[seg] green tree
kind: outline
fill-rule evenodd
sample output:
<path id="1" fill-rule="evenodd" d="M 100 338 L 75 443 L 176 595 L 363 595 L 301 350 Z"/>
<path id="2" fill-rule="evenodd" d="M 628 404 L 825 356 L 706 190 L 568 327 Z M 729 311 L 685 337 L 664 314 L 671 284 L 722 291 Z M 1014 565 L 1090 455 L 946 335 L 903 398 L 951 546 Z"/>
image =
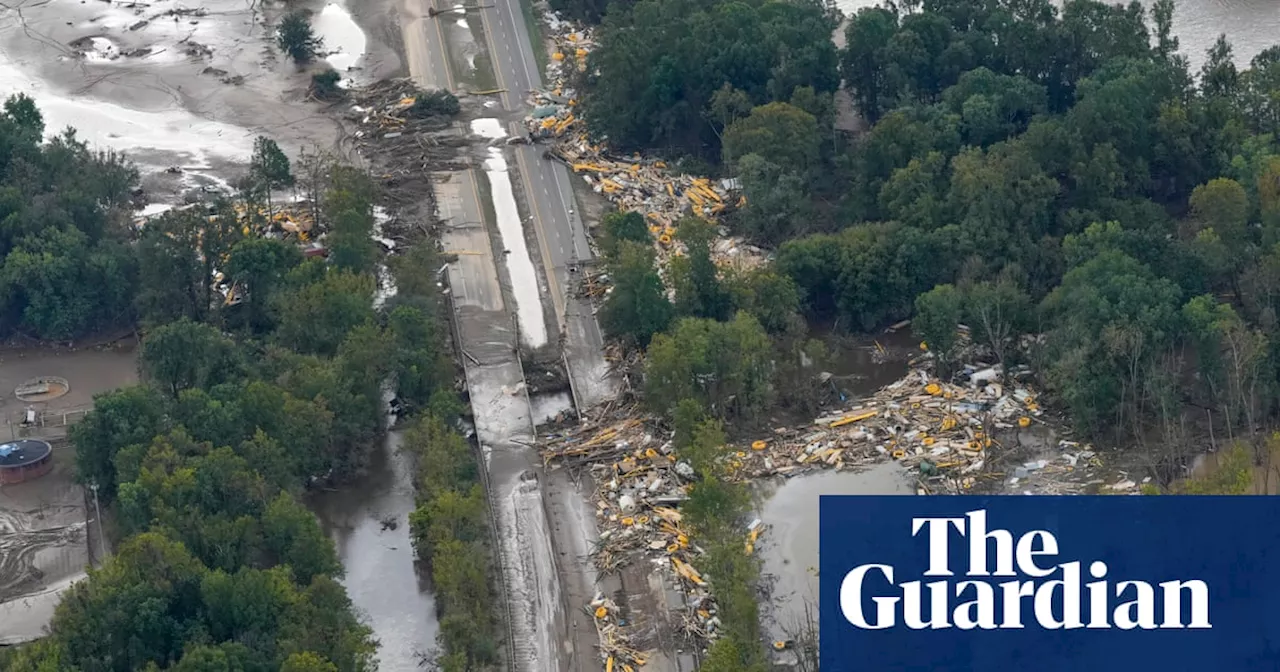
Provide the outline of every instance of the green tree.
<path id="1" fill-rule="evenodd" d="M 264 136 L 257 136 L 254 141 L 254 146 L 250 161 L 250 179 L 265 196 L 267 200 L 269 218 L 273 216 L 272 194 L 275 190 L 292 185 L 294 181 L 289 160 L 276 142 Z"/>
<path id="2" fill-rule="evenodd" d="M 136 670 L 146 668 L 148 663 L 164 663 L 181 658 L 187 620 L 197 618 L 200 607 L 200 584 L 207 570 L 179 544 L 156 533 L 144 533 L 122 543 L 110 561 L 89 580 L 75 583 L 56 609 L 50 628 L 62 648 L 62 663 L 81 669 Z"/>
<path id="3" fill-rule="evenodd" d="M 633 211 L 628 212 L 612 212 L 607 214 L 602 218 L 601 225 L 604 231 L 600 244 L 601 250 L 608 259 L 617 257 L 625 241 L 648 246 L 651 240 L 644 217 L 641 213 Z"/>
<path id="4" fill-rule="evenodd" d="M 368 398 L 377 398 L 379 389 L 382 383 L 395 368 L 396 343 L 394 334 L 375 323 L 366 323 L 355 327 L 349 332 L 338 347 L 337 356 L 342 368 L 343 377 L 350 382 L 353 388 L 359 390 Z"/>
<path id="5" fill-rule="evenodd" d="M 281 666 L 280 672 L 338 672 L 338 668 L 326 659 L 310 651 L 291 654 Z"/>
<path id="6" fill-rule="evenodd" d="M 999 362 L 1007 372 L 1006 359 L 1010 350 L 1016 348 L 1016 338 L 1028 328 L 1032 310 L 1031 299 L 1015 282 L 1006 277 L 994 282 L 981 282 L 969 288 L 965 293 L 964 315 L 976 338 L 980 339 L 995 355 Z"/>
<path id="7" fill-rule="evenodd" d="M 726 275 L 725 284 L 731 296 L 735 311 L 745 311 L 751 315 L 772 335 L 792 333 L 803 330 L 804 326 L 799 314 L 801 298 L 799 289 L 791 278 L 781 274 L 769 265 L 752 270 L 732 272 Z"/>
<path id="8" fill-rule="evenodd" d="M 0 304 L 20 317 L 20 323 L 43 339 L 70 340 L 95 330 L 126 322 L 130 319 L 137 285 L 136 261 L 127 248 L 113 241 L 95 242 L 79 228 L 51 226 L 27 237 L 5 257 L 0 267 Z"/>
<path id="9" fill-rule="evenodd" d="M 1234 62 L 1232 48 L 1225 34 L 1220 34 L 1212 47 L 1208 50 L 1207 59 L 1201 70 L 1201 89 L 1206 96 L 1213 97 L 1234 97 L 1239 91 L 1240 77 Z"/>
<path id="10" fill-rule="evenodd" d="M 645 366 L 646 402 L 656 412 L 668 413 L 681 399 L 696 399 L 717 418 L 747 419 L 760 412 L 772 401 L 772 344 L 758 321 L 741 311 L 733 320 L 725 322 L 687 317 L 676 322 L 670 334 L 657 334 L 649 345 Z"/>
<path id="11" fill-rule="evenodd" d="M 1110 428 L 1135 430 L 1143 410 L 1143 385 L 1150 360 L 1169 346 L 1178 330 L 1179 289 L 1171 282 L 1156 276 L 1149 268 L 1119 252 L 1108 250 L 1066 273 L 1061 284 L 1043 302 L 1042 309 L 1051 326 L 1045 361 L 1048 380 L 1072 410 L 1072 417 L 1081 428 L 1096 433 Z"/>
<path id="12" fill-rule="evenodd" d="M 666 328 L 672 317 L 673 309 L 666 296 L 662 281 L 654 264 L 654 256 L 651 248 L 637 243 L 623 242 L 617 249 L 616 258 L 609 262 L 608 269 L 614 286 L 600 311 L 601 326 L 613 337 L 626 339 L 642 347 L 648 344 L 654 334 Z"/>
<path id="13" fill-rule="evenodd" d="M 4 117 L 11 121 L 17 126 L 25 131 L 37 141 L 43 136 L 45 125 L 43 117 L 35 103 L 34 99 L 20 92 L 10 95 L 5 101 L 3 107 Z"/>
<path id="14" fill-rule="evenodd" d="M 784 102 L 774 102 L 754 108 L 747 117 L 735 121 L 725 130 L 722 148 L 725 164 L 736 168 L 738 159 L 752 153 L 765 157 L 786 171 L 800 175 L 808 175 L 816 168 L 819 158 L 820 141 L 817 121 L 812 114 Z"/>
<path id="15" fill-rule="evenodd" d="M 675 288 L 675 304 L 677 312 L 682 315 L 715 319 L 726 319 L 731 308 L 729 296 L 721 284 L 719 271 L 711 257 L 711 245 L 717 233 L 709 223 L 696 218 L 686 218 L 679 223 L 677 236 L 684 243 L 686 255 L 671 263 L 672 284 Z"/>
<path id="16" fill-rule="evenodd" d="M 213 327 L 184 319 L 151 330 L 143 342 L 141 364 L 145 373 L 158 384 L 167 389 L 175 399 L 181 391 L 191 388 L 204 388 L 228 381 L 235 376 L 238 368 L 235 344 Z"/>
<path id="17" fill-rule="evenodd" d="M 898 29 L 898 16 L 887 8 L 861 8 L 850 20 L 845 30 L 845 39 L 847 46 L 840 56 L 841 73 L 849 85 L 859 112 L 871 122 L 877 122 L 894 101 L 898 85 L 889 69 L 889 47 Z"/>
<path id="18" fill-rule="evenodd" d="M 276 32 L 276 44 L 279 49 L 300 65 L 310 62 L 323 47 L 323 41 L 315 35 L 306 14 L 300 10 L 296 10 L 289 13 L 281 20 Z"/>
<path id="19" fill-rule="evenodd" d="M 1241 110 L 1248 125 L 1254 132 L 1274 135 L 1280 132 L 1280 97 L 1276 93 L 1280 88 L 1280 45 L 1267 48 L 1259 53 L 1250 61 L 1250 68 L 1242 74 Z"/>
<path id="20" fill-rule="evenodd" d="M 394 360 L 397 397 L 410 409 L 416 409 L 426 405 L 436 391 L 449 387 L 454 371 L 454 364 L 439 345 L 448 337 L 444 326 L 428 312 L 411 306 L 397 306 L 388 317 L 389 328 L 393 336 L 396 349 Z"/>
<path id="21" fill-rule="evenodd" d="M 95 395 L 93 408 L 82 420 L 71 427 L 70 438 L 75 451 L 77 477 L 80 482 L 99 485 L 102 497 L 108 502 L 114 498 L 117 481 L 114 461 L 118 451 L 127 446 L 147 443 L 165 427 L 165 400 L 151 388 L 144 386 L 131 386 Z"/>
<path id="22" fill-rule="evenodd" d="M 331 172 L 331 185 L 324 199 L 324 213 L 329 222 L 328 245 L 330 249 L 330 262 L 334 267 L 358 273 L 372 272 L 376 258 L 376 248 L 372 237 L 375 223 L 373 204 L 376 194 L 374 185 L 366 173 L 347 167 L 336 167 Z"/>
<path id="23" fill-rule="evenodd" d="M 441 89 L 435 89 L 418 93 L 409 111 L 411 115 L 421 118 L 436 117 L 449 117 L 457 115 L 460 111 L 460 104 L 457 98 L 451 92 Z"/>
<path id="24" fill-rule="evenodd" d="M 443 261 L 440 256 L 431 246 L 419 244 L 389 258 L 387 264 L 392 273 L 397 289 L 397 297 L 426 297 L 433 301 L 440 296 L 437 283 L 443 270 Z"/>
<path id="25" fill-rule="evenodd" d="M 963 314 L 963 294 L 951 285 L 945 284 L 936 286 L 930 291 L 920 295 L 915 299 L 916 315 L 912 323 L 913 329 L 944 366 L 953 353 L 957 338 L 957 329 Z"/>
<path id="26" fill-rule="evenodd" d="M 693 4 L 683 0 L 655 0 L 617 6 L 596 33 L 598 45 L 588 57 L 588 70 L 598 74 L 579 108 L 593 135 L 609 137 L 611 145 L 622 151 L 653 146 L 708 157 L 719 157 L 719 135 L 731 119 L 725 117 L 726 105 L 712 103 L 724 86 L 744 93 L 752 106 L 790 99 L 797 86 L 810 86 L 820 94 L 838 89 L 837 54 L 830 37 L 835 27 L 818 4 L 792 3 L 766 3 L 755 5 Z"/>
<path id="27" fill-rule="evenodd" d="M 289 494 L 282 493 L 273 499 L 262 514 L 262 531 L 266 549 L 270 552 L 278 564 L 289 566 L 298 581 L 307 584 L 317 575 L 341 576 L 343 569 L 337 558 L 334 547 L 321 529 L 314 515 Z"/>
<path id="28" fill-rule="evenodd" d="M 942 152 L 932 151 L 922 158 L 914 158 L 904 167 L 894 170 L 879 192 L 878 201 L 882 210 L 895 221 L 923 229 L 932 229 L 950 223 L 947 199 L 950 183 L 950 161 Z"/>
<path id="29" fill-rule="evenodd" d="M 202 322 L 210 316 L 216 284 L 215 274 L 232 247 L 243 237 L 230 204 L 218 203 L 213 214 L 206 214 L 194 208 L 169 211 L 146 222 L 137 245 L 139 276 L 138 309 L 144 320 L 153 323 L 162 323 L 183 317 Z"/>
<path id="30" fill-rule="evenodd" d="M 1231 266 L 1237 267 L 1250 243 L 1248 223 L 1251 206 L 1245 189 L 1236 181 L 1225 178 L 1218 178 L 1195 188 L 1189 200 L 1192 217 L 1190 221 L 1193 235 L 1210 228 L 1223 240 L 1232 258 L 1238 261 Z"/>
<path id="31" fill-rule="evenodd" d="M 345 97 L 346 92 L 341 86 L 341 76 L 336 70 L 326 69 L 312 75 L 310 88 L 311 92 L 317 99 L 327 101 L 339 100 Z"/>
<path id="32" fill-rule="evenodd" d="M 277 303 L 279 324 L 276 335 L 280 342 L 298 352 L 330 356 L 336 353 L 339 346 L 351 331 L 358 326 L 372 321 L 374 316 L 371 302 L 374 286 L 373 276 L 354 274 L 346 271 L 332 270 L 323 275 L 318 281 L 306 284 L 282 295 Z"/>
<path id="33" fill-rule="evenodd" d="M 807 182 L 800 173 L 789 172 L 755 153 L 749 153 L 739 158 L 737 164 L 743 192 L 747 200 L 746 206 L 741 212 L 740 222 L 744 233 L 754 239 L 766 244 L 775 244 L 796 236 L 811 232 L 816 223 L 816 215 Z"/>
<path id="34" fill-rule="evenodd" d="M 272 323 L 269 307 L 273 296 L 288 272 L 302 262 L 302 256 L 297 247 L 283 241 L 269 238 L 250 238 L 237 243 L 230 249 L 226 274 L 246 297 L 244 304 L 246 312 L 244 323 L 254 331 L 268 330 Z"/>

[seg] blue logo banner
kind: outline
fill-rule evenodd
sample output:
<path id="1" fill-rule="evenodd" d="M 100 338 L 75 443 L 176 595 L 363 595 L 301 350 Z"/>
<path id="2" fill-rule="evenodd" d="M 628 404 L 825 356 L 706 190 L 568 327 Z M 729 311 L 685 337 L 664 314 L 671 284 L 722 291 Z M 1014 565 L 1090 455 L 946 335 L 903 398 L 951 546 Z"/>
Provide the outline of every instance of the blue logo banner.
<path id="1" fill-rule="evenodd" d="M 820 505 L 820 651 L 822 672 L 1135 672 L 1259 672 L 1280 670 L 1280 497 L 1075 496 L 1069 497 L 1013 496 L 823 496 Z"/>

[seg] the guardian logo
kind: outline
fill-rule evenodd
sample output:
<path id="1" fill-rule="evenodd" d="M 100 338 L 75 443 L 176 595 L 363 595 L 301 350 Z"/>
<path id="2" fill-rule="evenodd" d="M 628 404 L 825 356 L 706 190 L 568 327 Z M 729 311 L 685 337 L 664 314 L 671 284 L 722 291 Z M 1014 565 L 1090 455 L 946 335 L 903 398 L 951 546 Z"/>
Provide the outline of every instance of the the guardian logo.
<path id="1" fill-rule="evenodd" d="M 839 607 L 845 619 L 858 629 L 881 630 L 903 625 L 912 630 L 956 628 L 963 630 L 1010 630 L 1038 626 L 1045 629 L 1212 629 L 1209 618 L 1209 588 L 1204 580 L 1169 580 L 1156 585 L 1140 580 L 1107 581 L 1108 568 L 1103 560 L 1056 562 L 1060 551 L 1054 534 L 1044 530 L 1031 530 L 1017 537 L 1005 529 L 988 529 L 986 510 L 976 510 L 959 517 L 912 517 L 911 536 L 928 535 L 928 568 L 923 577 L 956 577 L 948 557 L 953 534 L 968 541 L 968 564 L 962 580 L 907 581 L 895 584 L 895 567 L 884 564 L 863 564 L 848 572 L 840 583 Z M 1084 583 L 1081 576 L 1085 570 L 1093 580 Z M 867 597 L 875 609 L 864 609 Z M 994 568 L 989 566 L 989 555 L 994 555 Z"/>

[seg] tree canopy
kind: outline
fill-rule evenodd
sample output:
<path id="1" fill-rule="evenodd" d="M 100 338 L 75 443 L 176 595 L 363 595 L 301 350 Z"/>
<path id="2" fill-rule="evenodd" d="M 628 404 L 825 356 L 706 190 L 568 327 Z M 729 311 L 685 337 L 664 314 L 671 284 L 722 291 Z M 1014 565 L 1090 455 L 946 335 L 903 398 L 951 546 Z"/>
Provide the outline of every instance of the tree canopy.
<path id="1" fill-rule="evenodd" d="M 1275 365 L 1280 309 L 1280 121 L 1280 47 L 1271 47 L 1239 67 L 1227 37 L 1216 41 L 1194 73 L 1172 34 L 1174 3 L 1111 5 L 1093 0 L 904 3 L 860 10 L 848 19 L 841 50 L 831 50 L 832 17 L 815 3 L 640 0 L 610 6 L 567 3 L 564 8 L 599 24 L 579 106 L 592 134 L 614 148 L 696 158 L 719 176 L 740 177 L 744 201 L 722 221 L 732 232 L 775 251 L 772 262 L 756 279 L 783 278 L 794 288 L 795 304 L 807 320 L 867 331 L 913 316 L 929 345 L 945 351 L 958 323 L 1000 360 L 1026 361 L 1087 431 L 1146 437 L 1150 425 L 1170 425 L 1175 399 L 1208 405 L 1233 427 L 1278 418 L 1280 374 Z M 659 274 L 639 251 L 621 255 L 617 223 L 606 226 L 615 286 L 602 313 L 611 334 L 648 347 L 647 384 L 665 407 L 689 396 L 727 418 L 710 385 L 725 383 L 699 342 L 744 309 L 766 328 L 775 355 L 770 384 L 784 384 L 807 345 L 788 308 L 770 316 L 741 284 L 748 275 L 710 263 L 700 227 L 679 225 L 683 251 Z M 842 84 L 853 106 L 837 110 L 829 95 Z M 849 134 L 846 118 L 857 115 L 864 129 Z M 1030 332 L 1044 335 L 1033 344 L 1020 339 Z M 1199 367 L 1194 384 L 1183 374 Z"/>

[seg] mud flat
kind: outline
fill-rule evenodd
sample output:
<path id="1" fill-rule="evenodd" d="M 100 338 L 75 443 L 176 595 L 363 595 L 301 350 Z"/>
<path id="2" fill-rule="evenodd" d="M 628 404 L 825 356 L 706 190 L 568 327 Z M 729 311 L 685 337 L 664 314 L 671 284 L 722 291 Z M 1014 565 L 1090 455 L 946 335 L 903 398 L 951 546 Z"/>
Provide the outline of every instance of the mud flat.
<path id="1" fill-rule="evenodd" d="M 89 561 L 86 510 L 83 489 L 73 481 L 72 455 L 64 448 L 55 448 L 53 471 L 36 480 L 0 488 L 0 644 L 17 644 L 41 637 L 64 590 L 75 581 L 84 577 Z"/>
<path id="2" fill-rule="evenodd" d="M 0 8 L 0 95 L 23 92 L 35 98 L 45 117 L 47 135 L 57 134 L 70 125 L 96 148 L 126 152 L 144 174 L 144 185 L 152 200 L 177 201 L 187 190 L 224 189 L 248 160 L 256 134 L 272 137 L 292 156 L 312 145 L 342 154 L 345 129 L 320 105 L 306 100 L 309 71 L 301 70 L 272 49 L 270 32 L 282 9 L 240 0 L 209 0 L 194 8 L 174 0 L 158 0 L 145 5 L 110 2 L 77 3 L 58 1 Z M 384 39 L 387 2 L 370 2 L 349 13 L 339 4 L 315 3 L 319 30 L 333 53 L 327 56 L 337 69 L 363 83 L 395 73 L 401 63 Z M 361 31 L 362 23 L 369 27 L 371 38 Z M 182 168 L 178 173 L 163 172 L 170 167 Z"/>

